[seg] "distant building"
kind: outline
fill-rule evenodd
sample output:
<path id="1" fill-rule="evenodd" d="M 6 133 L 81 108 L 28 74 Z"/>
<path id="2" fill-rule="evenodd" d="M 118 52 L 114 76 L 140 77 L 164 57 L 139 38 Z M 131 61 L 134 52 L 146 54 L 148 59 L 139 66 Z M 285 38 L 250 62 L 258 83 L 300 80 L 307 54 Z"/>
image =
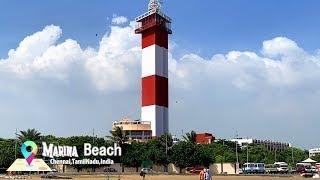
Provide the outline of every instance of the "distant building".
<path id="1" fill-rule="evenodd" d="M 313 148 L 315 149 L 310 149 L 309 152 L 309 157 L 314 157 L 312 156 L 320 155 L 320 148 Z"/>
<path id="2" fill-rule="evenodd" d="M 265 140 L 249 139 L 237 138 L 230 141 L 235 142 L 239 143 L 238 144 L 241 148 L 245 147 L 249 144 L 261 145 L 268 149 L 269 150 L 273 150 L 282 151 L 292 146 L 288 143 L 277 142 L 269 140 Z"/>
<path id="3" fill-rule="evenodd" d="M 199 133 L 197 134 L 196 135 L 196 143 L 199 144 L 209 144 L 213 142 L 214 142 L 215 138 L 211 133 Z"/>
<path id="4" fill-rule="evenodd" d="M 129 139 L 129 141 L 137 140 L 140 141 L 146 141 L 152 139 L 152 133 L 151 126 L 151 122 L 149 121 L 132 120 L 128 119 L 124 118 L 126 119 L 121 119 L 123 120 L 113 122 L 113 127 L 112 125 L 113 130 L 115 127 L 122 127 L 125 132 L 126 132 Z"/>
<path id="5" fill-rule="evenodd" d="M 174 135 L 172 136 L 173 144 L 179 143 L 177 142 L 181 141 Z"/>

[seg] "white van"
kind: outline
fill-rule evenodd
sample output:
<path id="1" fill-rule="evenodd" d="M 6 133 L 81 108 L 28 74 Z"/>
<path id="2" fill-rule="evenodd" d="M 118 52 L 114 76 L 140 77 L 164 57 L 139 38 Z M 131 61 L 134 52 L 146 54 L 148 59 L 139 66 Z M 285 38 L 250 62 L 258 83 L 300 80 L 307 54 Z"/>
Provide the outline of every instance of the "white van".
<path id="1" fill-rule="evenodd" d="M 288 170 L 288 164 L 284 162 L 275 162 L 274 165 L 276 165 L 276 166 L 278 173 L 288 173 L 289 168 Z"/>

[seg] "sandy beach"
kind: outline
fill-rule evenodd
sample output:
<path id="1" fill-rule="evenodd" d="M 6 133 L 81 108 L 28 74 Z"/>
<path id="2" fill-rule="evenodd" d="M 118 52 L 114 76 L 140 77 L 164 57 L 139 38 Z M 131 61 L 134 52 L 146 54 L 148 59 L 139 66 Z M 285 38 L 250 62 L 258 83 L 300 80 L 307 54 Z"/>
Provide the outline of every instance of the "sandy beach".
<path id="1" fill-rule="evenodd" d="M 290 177 L 279 177 L 273 176 L 275 177 L 257 176 L 216 176 L 212 179 L 217 180 L 275 180 L 279 179 L 284 180 L 296 180 L 305 179 L 303 178 L 298 176 Z M 151 176 L 146 176 L 145 180 L 198 180 L 198 176 L 194 175 L 155 175 Z M 72 179 L 79 180 L 89 180 L 93 179 L 102 180 L 108 180 L 107 175 L 81 175 L 79 176 L 69 176 L 67 177 L 72 177 Z M 112 175 L 114 176 L 109 176 L 109 180 L 142 180 L 143 178 L 138 175 Z M 42 179 L 40 178 L 41 177 L 35 176 L 31 178 L 34 179 Z"/>

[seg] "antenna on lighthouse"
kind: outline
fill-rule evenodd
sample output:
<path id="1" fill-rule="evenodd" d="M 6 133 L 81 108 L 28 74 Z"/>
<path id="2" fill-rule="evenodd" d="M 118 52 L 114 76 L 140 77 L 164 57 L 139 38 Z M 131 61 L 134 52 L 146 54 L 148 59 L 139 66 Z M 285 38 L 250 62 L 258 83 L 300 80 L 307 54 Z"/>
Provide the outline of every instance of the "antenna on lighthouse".
<path id="1" fill-rule="evenodd" d="M 161 4 L 163 3 L 158 0 L 150 0 L 148 7 L 148 9 L 149 11 L 154 10 L 160 10 L 161 8 Z"/>

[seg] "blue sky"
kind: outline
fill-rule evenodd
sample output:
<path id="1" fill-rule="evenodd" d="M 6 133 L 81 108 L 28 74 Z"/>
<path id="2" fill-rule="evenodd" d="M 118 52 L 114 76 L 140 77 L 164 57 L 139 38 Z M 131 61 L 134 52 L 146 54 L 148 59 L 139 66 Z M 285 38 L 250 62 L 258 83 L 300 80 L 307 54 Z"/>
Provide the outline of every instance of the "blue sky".
<path id="1" fill-rule="evenodd" d="M 295 146 L 311 148 L 319 146 L 317 139 L 320 113 L 317 108 L 320 104 L 320 22 L 316 19 L 320 14 L 318 10 L 320 2 L 315 0 L 304 1 L 300 0 L 285 1 L 273 0 L 264 1 L 242 0 L 176 0 L 165 2 L 162 10 L 173 18 L 173 34 L 170 38 L 171 43 L 169 60 L 170 106 L 170 131 L 177 135 L 191 130 L 212 132 L 219 138 L 233 138 L 237 130 L 241 136 L 289 142 Z M 35 0 L 23 1 L 1 0 L 0 8 L 0 118 L 4 125 L 0 127 L 0 137 L 12 137 L 15 129 L 36 128 L 44 133 L 63 136 L 91 134 L 93 128 L 101 136 L 105 136 L 114 121 L 126 116 L 137 120 L 140 115 L 140 64 L 141 58 L 140 37 L 134 34 L 134 27 L 130 21 L 147 10 L 147 0 L 132 1 L 124 0 L 113 1 L 109 0 L 72 1 L 62 0 L 49 1 Z M 115 24 L 117 18 L 124 20 Z"/>
<path id="2" fill-rule="evenodd" d="M 316 0 L 310 0 L 307 2 L 299 0 L 285 1 L 272 0 L 264 1 L 240 0 L 211 0 L 201 1 L 193 0 L 186 2 L 182 0 L 176 0 L 174 1 L 165 1 L 164 7 L 164 11 L 171 16 L 174 20 L 173 26 L 174 32 L 173 40 L 180 44 L 182 50 L 188 51 L 199 52 L 206 56 L 210 56 L 214 53 L 224 53 L 231 50 L 254 50 L 258 51 L 261 47 L 260 42 L 264 40 L 279 36 L 285 36 L 298 42 L 307 50 L 311 51 L 316 49 L 319 41 L 320 23 L 315 17 L 319 17 L 319 13 L 318 9 L 320 2 Z M 76 39 L 83 46 L 97 46 L 99 41 L 95 34 L 103 35 L 107 29 L 113 14 L 123 15 L 132 20 L 146 9 L 147 0 L 130 1 L 124 0 L 110 1 L 112 0 L 70 1 L 61 0 L 49 1 L 34 0 L 30 1 L 2 0 L 0 3 L 0 21 L 1 25 L 0 32 L 0 57 L 5 58 L 9 49 L 17 45 L 20 40 L 27 35 L 50 24 L 59 25 L 63 30 L 63 38 L 71 38 Z"/>

